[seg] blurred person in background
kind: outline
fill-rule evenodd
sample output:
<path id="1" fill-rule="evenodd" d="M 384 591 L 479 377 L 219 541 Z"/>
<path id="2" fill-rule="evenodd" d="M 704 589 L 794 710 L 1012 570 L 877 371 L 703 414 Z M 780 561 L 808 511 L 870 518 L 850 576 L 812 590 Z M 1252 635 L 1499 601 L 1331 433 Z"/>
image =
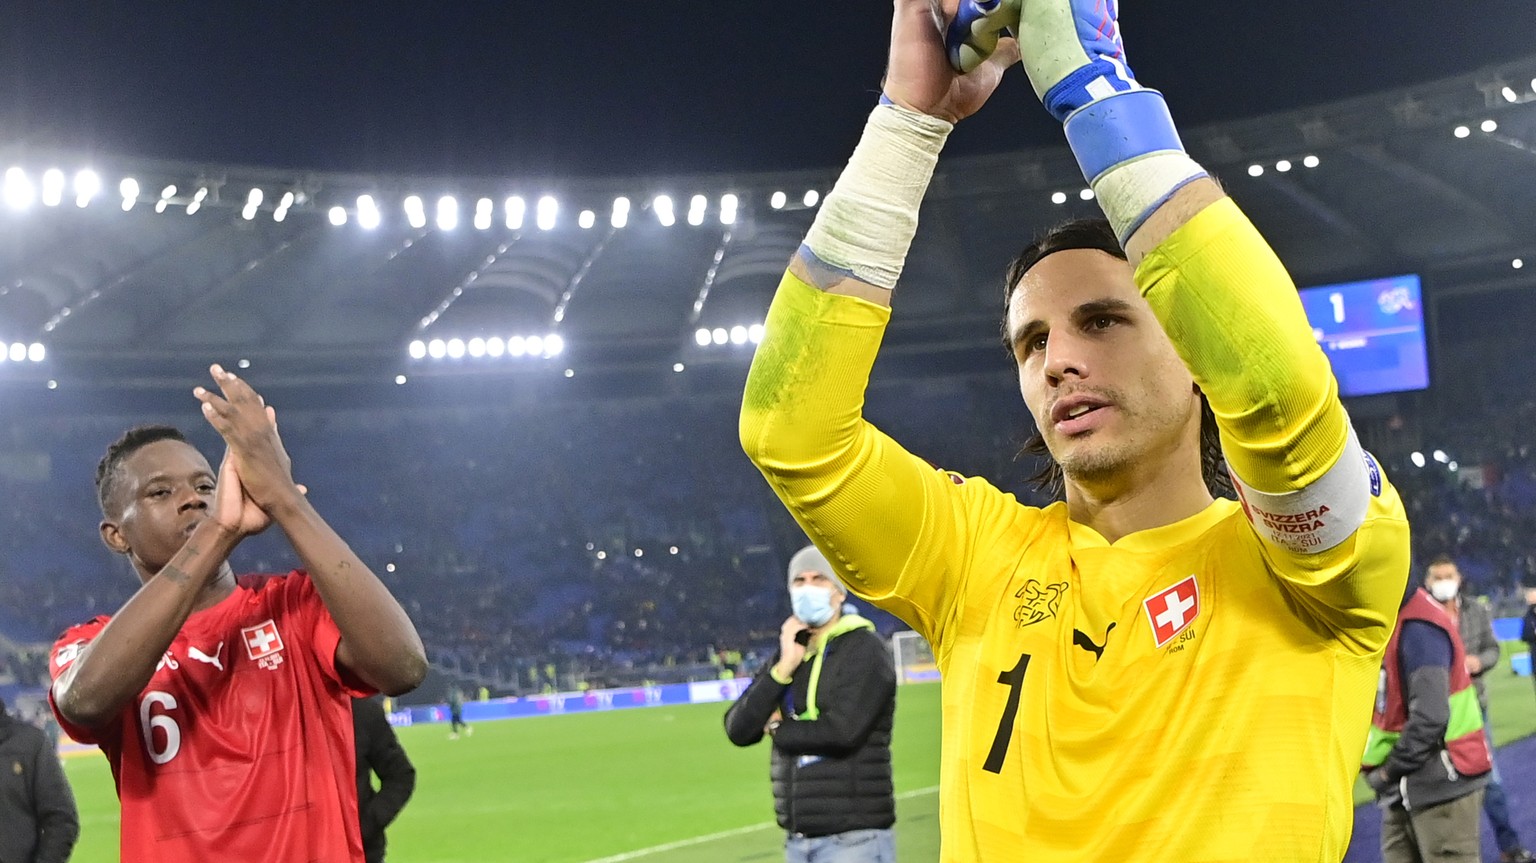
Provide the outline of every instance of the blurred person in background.
<path id="1" fill-rule="evenodd" d="M 1381 846 L 1384 863 L 1475 863 L 1480 860 L 1480 815 L 1487 778 L 1492 768 L 1491 755 L 1458 627 L 1439 603 L 1422 588 L 1415 588 L 1405 597 L 1383 660 L 1378 695 L 1362 765 L 1366 781 L 1375 792 L 1382 812 Z"/>
<path id="2" fill-rule="evenodd" d="M 412 795 L 416 780 L 416 771 L 389 721 L 383 706 L 377 698 L 354 698 L 352 702 L 354 735 L 357 758 L 356 766 L 360 828 L 367 863 L 381 863 L 385 860 L 386 844 L 385 828 L 393 822 Z M 372 782 L 372 776 L 377 776 L 380 785 L 375 789 Z"/>
<path id="3" fill-rule="evenodd" d="M 1525 597 L 1527 608 L 1522 619 L 1522 625 L 1521 640 L 1526 643 L 1532 662 L 1532 679 L 1536 682 L 1536 585 L 1525 586 Z"/>
<path id="4" fill-rule="evenodd" d="M 1463 580 L 1457 565 L 1450 556 L 1442 555 L 1433 560 L 1426 571 L 1425 587 L 1457 626 L 1465 651 L 1465 667 L 1473 682 L 1491 754 L 1493 750 L 1485 677 L 1496 665 L 1500 656 L 1500 646 L 1493 628 L 1491 607 L 1486 599 L 1467 597 L 1461 593 Z M 1524 846 L 1511 821 L 1508 804 L 1495 757 L 1485 788 L 1483 808 L 1493 828 L 1502 863 L 1536 863 L 1536 859 Z"/>
<path id="5" fill-rule="evenodd" d="M 451 729 L 449 739 L 454 740 L 458 739 L 460 728 L 464 729 L 465 735 L 472 735 L 473 730 L 463 719 L 463 712 L 464 698 L 462 690 L 456 685 L 449 687 L 447 695 L 447 701 L 450 713 Z"/>
<path id="6" fill-rule="evenodd" d="M 766 735 L 772 739 L 771 776 L 778 825 L 786 831 L 786 863 L 892 863 L 895 859 L 894 832 L 895 812 L 890 749 L 896 682 L 893 658 L 869 620 L 843 610 L 847 592 L 825 557 L 812 545 L 793 556 L 787 573 L 793 613 L 781 626 L 779 652 L 755 677 L 724 717 L 727 736 L 736 746 L 753 746 Z"/>
<path id="7" fill-rule="evenodd" d="M 79 822 L 76 804 L 55 748 L 41 730 L 10 715 L 0 700 L 0 863 L 63 863 L 68 860 L 79 835 Z"/>

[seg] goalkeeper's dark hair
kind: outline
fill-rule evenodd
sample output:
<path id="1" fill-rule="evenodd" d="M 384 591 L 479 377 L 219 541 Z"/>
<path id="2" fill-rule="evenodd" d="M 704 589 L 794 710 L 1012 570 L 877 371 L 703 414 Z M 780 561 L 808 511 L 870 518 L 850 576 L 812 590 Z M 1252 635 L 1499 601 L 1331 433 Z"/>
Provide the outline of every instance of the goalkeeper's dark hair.
<path id="1" fill-rule="evenodd" d="M 1008 266 L 1004 288 L 1003 341 L 1008 346 L 1007 324 L 1015 289 L 1024 276 L 1043 259 L 1058 252 L 1077 249 L 1098 250 L 1126 262 L 1128 257 L 1109 222 L 1104 219 L 1074 219 L 1052 226 L 1027 246 Z M 1200 439 L 1202 476 L 1213 497 L 1233 497 L 1234 493 L 1220 445 L 1219 434 L 1214 415 L 1202 393 Z M 1020 454 L 1036 458 L 1042 466 L 1029 478 L 1036 487 L 1059 498 L 1064 494 L 1064 476 L 1061 468 L 1050 453 L 1043 435 L 1037 427 L 1021 448 Z"/>
<path id="2" fill-rule="evenodd" d="M 159 441 L 170 440 L 188 443 L 180 429 L 165 425 L 145 425 L 129 429 L 120 438 L 109 445 L 105 454 L 98 464 L 95 477 L 98 501 L 104 515 L 111 516 L 109 505 L 118 492 L 121 484 L 121 465 L 129 457 L 143 447 Z"/>

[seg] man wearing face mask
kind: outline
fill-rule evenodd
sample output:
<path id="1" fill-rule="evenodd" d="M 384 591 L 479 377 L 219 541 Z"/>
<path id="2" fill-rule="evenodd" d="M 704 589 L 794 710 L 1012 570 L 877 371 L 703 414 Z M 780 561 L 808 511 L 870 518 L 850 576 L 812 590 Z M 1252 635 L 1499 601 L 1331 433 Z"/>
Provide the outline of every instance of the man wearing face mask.
<path id="1" fill-rule="evenodd" d="M 786 832 L 786 863 L 891 863 L 895 858 L 893 830 L 895 815 L 890 752 L 896 681 L 893 659 L 869 620 L 843 609 L 847 593 L 826 558 L 812 545 L 793 556 L 787 574 L 793 613 L 781 627 L 779 652 L 761 671 L 725 715 L 726 736 L 738 746 L 754 745 L 766 735 L 773 739 L 771 774 L 778 823 Z"/>
<path id="2" fill-rule="evenodd" d="M 1425 587 L 1456 624 L 1465 649 L 1465 667 L 1473 682 L 1491 751 L 1492 744 L 1484 676 L 1496 665 L 1500 656 L 1500 646 L 1493 629 L 1491 610 L 1485 600 L 1461 597 L 1462 578 L 1457 565 L 1449 556 L 1441 555 L 1433 560 L 1426 571 Z M 1511 820 L 1496 761 L 1485 785 L 1483 808 L 1493 829 L 1500 852 L 1500 863 L 1533 863 L 1536 859 L 1524 846 Z"/>

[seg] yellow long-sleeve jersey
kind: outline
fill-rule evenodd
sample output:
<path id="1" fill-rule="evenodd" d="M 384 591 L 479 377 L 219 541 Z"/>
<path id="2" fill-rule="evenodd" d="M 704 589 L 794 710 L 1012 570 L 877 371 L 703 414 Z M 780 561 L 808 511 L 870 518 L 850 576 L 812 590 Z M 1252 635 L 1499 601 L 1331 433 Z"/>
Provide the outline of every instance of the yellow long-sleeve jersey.
<path id="1" fill-rule="evenodd" d="M 1136 280 L 1212 405 L 1244 502 L 1219 501 L 1183 521 L 1108 541 L 1068 519 L 1065 505 L 1029 508 L 986 482 L 931 468 L 861 418 L 863 394 L 889 311 L 855 298 L 828 294 L 787 275 L 775 298 L 746 389 L 741 422 L 742 444 L 854 593 L 902 617 L 932 643 L 943 676 L 942 859 L 946 861 L 1338 861 L 1347 847 L 1352 821 L 1351 787 L 1363 751 L 1381 660 L 1408 573 L 1408 530 L 1400 499 L 1352 434 L 1332 376 L 1285 270 L 1234 204 L 1224 200 L 1204 210 L 1146 258 Z"/>

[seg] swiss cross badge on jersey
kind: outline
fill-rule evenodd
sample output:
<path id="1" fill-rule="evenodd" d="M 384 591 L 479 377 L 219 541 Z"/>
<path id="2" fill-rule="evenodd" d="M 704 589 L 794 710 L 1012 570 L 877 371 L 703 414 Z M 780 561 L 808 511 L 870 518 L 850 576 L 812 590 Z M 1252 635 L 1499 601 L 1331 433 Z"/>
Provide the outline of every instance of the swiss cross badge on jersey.
<path id="1" fill-rule="evenodd" d="M 1151 623 L 1157 648 L 1161 648 L 1187 629 L 1200 614 L 1200 598 L 1196 577 L 1192 575 L 1177 584 L 1145 600 L 1144 607 Z"/>
<path id="2" fill-rule="evenodd" d="M 255 626 L 242 628 L 242 636 L 250 659 L 256 661 L 260 667 L 271 670 L 276 668 L 284 662 L 281 653 L 283 649 L 283 642 L 274 622 L 270 619 Z"/>

